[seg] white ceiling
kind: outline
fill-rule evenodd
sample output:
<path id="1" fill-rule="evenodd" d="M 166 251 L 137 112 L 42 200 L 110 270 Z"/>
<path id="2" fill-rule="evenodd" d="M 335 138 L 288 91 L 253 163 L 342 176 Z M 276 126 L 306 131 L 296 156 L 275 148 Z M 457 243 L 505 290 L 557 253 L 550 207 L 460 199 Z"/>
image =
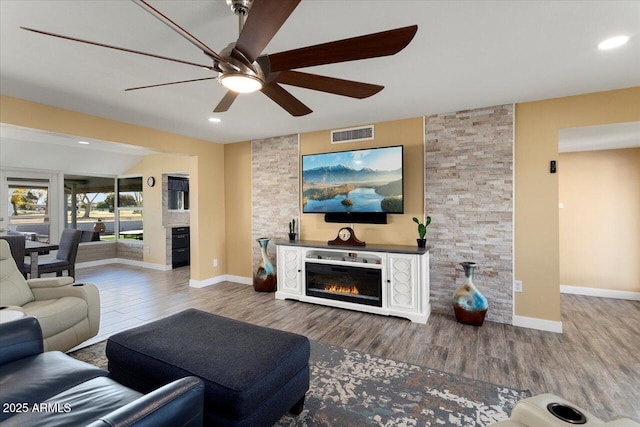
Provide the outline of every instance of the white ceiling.
<path id="1" fill-rule="evenodd" d="M 23 169 L 61 171 L 66 173 L 87 174 L 94 176 L 119 176 L 135 165 L 145 156 L 156 152 L 150 149 L 106 141 L 48 132 L 0 123 L 0 167 L 8 169 Z M 80 140 L 90 143 L 87 145 L 78 144 Z"/>
<path id="2" fill-rule="evenodd" d="M 199 50 L 130 1 L 46 1 L 0 0 L 0 90 L 3 94 L 108 118 L 223 143 L 323 129 L 329 129 L 485 106 L 550 98 L 640 85 L 640 1 L 355 1 L 303 0 L 265 50 L 266 54 L 418 23 L 418 33 L 408 47 L 395 56 L 315 67 L 303 71 L 385 85 L 384 91 L 368 99 L 358 100 L 292 87 L 286 88 L 315 112 L 295 119 L 261 93 L 241 95 L 227 113 L 217 115 L 223 120 L 218 124 L 208 123 L 211 112 L 225 92 L 215 80 L 124 93 L 123 88 L 211 76 L 208 70 L 38 35 L 17 28 L 24 26 L 205 64 L 208 60 Z M 151 1 L 151 3 L 218 52 L 237 37 L 237 20 L 223 0 L 197 1 Z M 622 33 L 632 37 L 627 46 L 603 53 L 595 47 L 602 39 Z"/>
<path id="3" fill-rule="evenodd" d="M 640 147 L 640 121 L 621 123 L 606 125 L 579 127 L 564 129 L 559 130 L 559 153 L 569 152 L 590 151 L 609 149 L 619 149 Z"/>

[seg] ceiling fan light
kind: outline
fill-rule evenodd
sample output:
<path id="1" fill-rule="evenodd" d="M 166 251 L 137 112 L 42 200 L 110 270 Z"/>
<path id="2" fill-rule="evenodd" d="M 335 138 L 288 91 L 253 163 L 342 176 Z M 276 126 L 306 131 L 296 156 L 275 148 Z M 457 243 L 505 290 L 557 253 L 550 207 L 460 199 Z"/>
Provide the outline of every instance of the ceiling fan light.
<path id="1" fill-rule="evenodd" d="M 242 93 L 251 93 L 262 89 L 263 85 L 262 81 L 255 77 L 247 75 L 241 74 L 222 74 L 219 79 L 220 83 L 228 89 L 235 92 Z"/>

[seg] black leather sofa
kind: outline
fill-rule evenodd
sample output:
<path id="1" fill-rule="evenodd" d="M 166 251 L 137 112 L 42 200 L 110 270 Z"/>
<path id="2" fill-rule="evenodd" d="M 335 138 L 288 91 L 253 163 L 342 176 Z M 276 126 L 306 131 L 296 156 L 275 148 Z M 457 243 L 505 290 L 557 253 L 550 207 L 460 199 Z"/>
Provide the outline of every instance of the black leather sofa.
<path id="1" fill-rule="evenodd" d="M 147 394 L 143 394 L 121 385 L 108 377 L 108 372 L 73 358 L 59 351 L 43 352 L 42 335 L 38 321 L 33 316 L 0 324 L 0 423 L 3 427 L 12 426 L 155 426 L 202 426 L 204 386 L 201 380 L 195 377 L 186 377 L 167 384 Z"/>

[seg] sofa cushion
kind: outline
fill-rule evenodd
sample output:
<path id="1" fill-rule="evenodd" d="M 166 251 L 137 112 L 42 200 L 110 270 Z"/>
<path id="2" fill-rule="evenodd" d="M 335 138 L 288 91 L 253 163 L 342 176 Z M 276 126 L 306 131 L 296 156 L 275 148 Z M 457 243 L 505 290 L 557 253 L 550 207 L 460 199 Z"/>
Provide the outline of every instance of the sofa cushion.
<path id="1" fill-rule="evenodd" d="M 101 417 L 139 398 L 142 394 L 125 387 L 106 377 L 99 377 L 85 382 L 53 396 L 35 407 L 36 411 L 22 413 L 10 418 L 4 423 L 2 427 L 17 426 L 61 427 L 72 426 L 84 426 Z"/>
<path id="2" fill-rule="evenodd" d="M 53 351 L 28 357 L 0 366 L 0 407 L 5 408 L 5 403 L 27 404 L 31 406 L 35 403 L 39 403 L 83 382 L 94 378 L 108 375 L 108 372 L 81 361 L 69 357 L 61 352 Z M 0 411 L 0 422 L 17 414 L 12 412 Z"/>
<path id="3" fill-rule="evenodd" d="M 63 297 L 58 299 L 46 300 L 38 300 L 25 304 L 22 308 L 26 315 L 30 315 L 35 317 L 39 320 L 44 338 L 52 336 L 68 329 L 87 318 L 88 314 L 88 306 L 85 300 L 77 297 Z"/>
<path id="4" fill-rule="evenodd" d="M 34 300 L 35 298 L 30 288 L 18 268 L 11 254 L 10 247 L 6 240 L 0 239 L 0 305 L 5 306 L 21 306 Z"/>

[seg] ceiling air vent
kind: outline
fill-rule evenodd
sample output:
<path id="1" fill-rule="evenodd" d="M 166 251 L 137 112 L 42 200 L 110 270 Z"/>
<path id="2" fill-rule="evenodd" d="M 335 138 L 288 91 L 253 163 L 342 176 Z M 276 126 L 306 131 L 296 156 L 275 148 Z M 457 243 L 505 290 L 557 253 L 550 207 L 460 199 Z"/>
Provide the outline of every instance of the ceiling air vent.
<path id="1" fill-rule="evenodd" d="M 331 143 L 336 144 L 350 142 L 355 141 L 370 140 L 374 139 L 374 125 L 368 126 L 331 131 Z"/>

